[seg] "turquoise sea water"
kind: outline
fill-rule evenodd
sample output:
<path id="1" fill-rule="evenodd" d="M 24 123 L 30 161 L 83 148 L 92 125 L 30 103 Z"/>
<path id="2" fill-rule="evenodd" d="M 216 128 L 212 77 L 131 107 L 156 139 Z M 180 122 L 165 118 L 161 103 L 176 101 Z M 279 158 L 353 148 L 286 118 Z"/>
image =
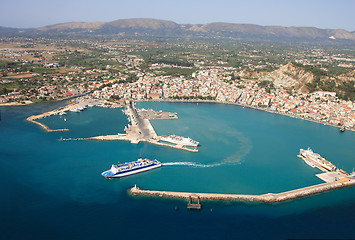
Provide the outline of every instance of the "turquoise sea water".
<path id="1" fill-rule="evenodd" d="M 96 239 L 104 237 L 128 238 L 181 239 L 277 239 L 300 238 L 354 238 L 355 187 L 351 187 L 279 204 L 204 202 L 202 211 L 187 211 L 185 201 L 142 197 L 132 198 L 126 191 L 135 184 L 144 189 L 201 192 L 258 194 L 285 191 L 323 182 L 314 175 L 321 172 L 310 167 L 297 157 L 300 148 L 310 147 L 344 170 L 351 172 L 355 166 L 355 133 L 347 131 L 342 134 L 335 128 L 301 120 L 232 105 L 184 103 L 157 103 L 149 102 L 137 103 L 137 107 L 141 107 L 178 113 L 179 119 L 151 121 L 158 135 L 173 133 L 200 141 L 199 154 L 143 143 L 134 146 L 128 142 L 58 141 L 59 137 L 72 138 L 121 133 L 128 122 L 120 109 L 90 108 L 80 113 L 70 113 L 66 116 L 53 116 L 39 120 L 52 128 L 70 128 L 69 132 L 46 133 L 38 126 L 25 121 L 26 117 L 56 108 L 64 104 L 59 102 L 21 107 L 1 107 L 2 119 L 0 123 L 0 187 L 2 194 L 0 201 L 0 239 Z M 159 169 L 120 179 L 106 180 L 99 174 L 115 163 L 135 160 L 140 156 L 157 159 L 167 165 Z"/>

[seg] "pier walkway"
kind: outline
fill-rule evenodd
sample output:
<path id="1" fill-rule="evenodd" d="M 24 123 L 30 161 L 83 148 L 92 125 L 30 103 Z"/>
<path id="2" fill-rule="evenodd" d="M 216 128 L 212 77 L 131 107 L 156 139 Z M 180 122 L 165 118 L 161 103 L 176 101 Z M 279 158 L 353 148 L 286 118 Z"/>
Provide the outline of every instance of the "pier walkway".
<path id="1" fill-rule="evenodd" d="M 129 189 L 129 193 L 134 196 L 140 196 L 138 195 L 147 196 L 157 197 L 164 198 L 169 198 L 182 199 L 189 200 L 191 196 L 196 196 L 202 200 L 210 200 L 233 201 L 258 202 L 264 202 L 268 203 L 279 202 L 290 200 L 307 196 L 331 190 L 355 185 L 355 179 L 349 179 L 346 181 L 335 182 L 329 183 L 325 183 L 289 191 L 280 193 L 270 193 L 259 195 L 228 194 L 201 193 L 180 192 L 164 191 L 157 191 L 143 190 L 135 186 L 135 187 Z"/>

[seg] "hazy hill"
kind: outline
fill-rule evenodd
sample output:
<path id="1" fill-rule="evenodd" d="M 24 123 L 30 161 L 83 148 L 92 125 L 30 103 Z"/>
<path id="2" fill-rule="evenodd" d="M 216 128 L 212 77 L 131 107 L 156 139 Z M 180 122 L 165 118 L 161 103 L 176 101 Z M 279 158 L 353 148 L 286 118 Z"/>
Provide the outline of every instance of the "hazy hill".
<path id="1" fill-rule="evenodd" d="M 16 28 L 12 28 L 4 27 L 0 26 L 0 34 L 5 34 L 17 32 L 20 32 L 21 30 Z"/>
<path id="2" fill-rule="evenodd" d="M 28 29 L 25 30 L 26 33 L 36 33 L 44 34 L 59 33 L 63 34 L 67 33 L 86 34 L 94 34 L 106 35 L 122 33 L 128 34 L 155 35 L 170 37 L 183 36 L 232 37 L 274 38 L 305 39 L 325 40 L 329 40 L 330 37 L 334 39 L 343 39 L 355 41 L 355 32 L 351 32 L 341 29 L 321 29 L 313 27 L 293 27 L 271 26 L 263 26 L 251 24 L 219 23 L 210 23 L 202 25 L 186 24 L 178 24 L 172 21 L 161 20 L 145 18 L 136 18 L 132 19 L 123 19 L 110 22 L 76 22 L 57 24 L 38 28 Z M 20 29 L 16 29 L 0 27 L 0 34 L 12 33 L 14 32 L 21 33 Z"/>
<path id="3" fill-rule="evenodd" d="M 123 19 L 105 23 L 103 27 L 107 27 L 109 26 L 115 28 L 122 28 L 143 29 L 156 29 L 154 30 L 161 29 L 175 29 L 179 27 L 180 26 L 176 23 L 172 21 L 161 20 L 144 18 L 135 18 L 133 19 Z"/>
<path id="4" fill-rule="evenodd" d="M 53 25 L 46 26 L 38 28 L 36 28 L 36 30 L 43 31 L 66 31 L 75 29 L 79 29 L 88 30 L 97 29 L 101 27 L 106 22 L 71 22 L 69 23 L 64 23 Z"/>
<path id="5" fill-rule="evenodd" d="M 132 33 L 151 34 L 156 35 L 165 34 L 174 35 L 174 33 L 180 32 L 180 25 L 174 22 L 170 21 L 153 19 L 141 18 L 135 18 L 133 19 L 123 19 L 110 22 L 104 24 L 97 32 L 103 34 L 115 34 L 123 32 L 126 33 Z"/>
<path id="6" fill-rule="evenodd" d="M 318 38 L 327 39 L 332 36 L 339 39 L 348 39 L 355 40 L 355 34 L 342 29 L 320 29 L 313 27 L 293 27 L 271 26 L 263 26 L 251 24 L 244 24 L 222 23 L 210 23 L 202 26 L 200 29 L 210 33 L 216 33 L 220 35 L 247 35 L 251 36 L 274 37 L 299 38 L 317 39 Z"/>

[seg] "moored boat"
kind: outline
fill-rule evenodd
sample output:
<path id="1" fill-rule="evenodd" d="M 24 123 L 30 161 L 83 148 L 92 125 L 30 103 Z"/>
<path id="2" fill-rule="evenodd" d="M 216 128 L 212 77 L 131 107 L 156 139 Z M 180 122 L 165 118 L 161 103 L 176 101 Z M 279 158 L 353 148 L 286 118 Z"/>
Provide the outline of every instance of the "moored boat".
<path id="1" fill-rule="evenodd" d="M 118 178 L 131 175 L 161 167 L 163 165 L 157 160 L 152 160 L 139 158 L 137 161 L 114 165 L 114 163 L 109 170 L 103 172 L 101 175 L 106 178 Z"/>
<path id="2" fill-rule="evenodd" d="M 318 153 L 314 153 L 310 148 L 306 149 L 308 150 L 300 149 L 300 154 L 299 156 L 309 165 L 313 167 L 312 165 L 319 168 L 324 169 L 328 171 L 334 171 L 336 170 L 336 166 L 332 164 L 332 163 L 328 161 L 323 157 L 321 157 Z"/>
<path id="3" fill-rule="evenodd" d="M 75 112 L 79 112 L 81 111 L 77 108 L 73 108 L 68 111 Z"/>
<path id="4" fill-rule="evenodd" d="M 197 147 L 199 144 L 199 142 L 195 141 L 188 137 L 186 138 L 181 136 L 173 135 L 175 134 L 171 134 L 167 136 L 162 136 L 160 140 L 163 141 L 168 142 L 174 144 L 185 146 L 193 147 Z"/>
<path id="5" fill-rule="evenodd" d="M 300 155 L 296 155 L 299 157 L 303 159 L 307 165 L 312 166 L 310 167 L 315 168 L 316 167 L 315 164 L 306 158 L 305 158 Z"/>

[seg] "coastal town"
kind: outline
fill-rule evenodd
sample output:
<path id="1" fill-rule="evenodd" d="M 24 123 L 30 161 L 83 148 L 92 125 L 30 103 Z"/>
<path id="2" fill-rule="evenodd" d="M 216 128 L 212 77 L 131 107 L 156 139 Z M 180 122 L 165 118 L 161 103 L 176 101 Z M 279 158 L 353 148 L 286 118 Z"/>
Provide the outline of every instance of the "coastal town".
<path id="1" fill-rule="evenodd" d="M 354 17 L 355 1 L 261 1 L 74 1 L 19 1 L 1 1 L 0 30 L 0 160 L 1 169 L 0 239 L 76 239 L 95 240 L 104 237 L 135 240 L 227 239 L 275 240 L 296 239 L 355 239 L 355 24 Z"/>
<path id="2" fill-rule="evenodd" d="M 349 130 L 355 130 L 355 104 L 353 100 L 340 95 L 345 94 L 332 88 L 327 91 L 315 88 L 312 82 L 300 84 L 294 79 L 287 76 L 302 73 L 315 81 L 324 78 L 324 73 L 336 66 L 347 69 L 341 76 L 344 80 L 354 79 L 354 60 L 351 55 L 337 54 L 330 55 L 320 50 L 313 50 L 295 60 L 297 53 L 286 54 L 285 62 L 254 62 L 262 56 L 259 50 L 243 50 L 240 66 L 232 66 L 223 60 L 223 54 L 214 58 L 199 57 L 176 60 L 147 60 L 143 53 L 135 52 L 126 46 L 135 45 L 141 52 L 148 47 L 150 43 L 145 45 L 141 42 L 133 42 L 129 44 L 117 43 L 102 43 L 80 40 L 80 47 L 75 48 L 73 42 L 43 40 L 36 44 L 27 39 L 20 41 L 16 44 L 9 44 L 3 38 L 0 49 L 1 65 L 1 79 L 0 104 L 7 105 L 27 104 L 45 101 L 54 101 L 87 94 L 92 98 L 105 102 L 105 106 L 109 107 L 114 104 L 123 104 L 125 100 L 142 101 L 199 101 L 235 104 L 340 127 L 344 127 Z M 302 69 L 299 64 L 312 67 L 313 72 Z M 335 82 L 336 77 L 328 77 L 328 86 Z M 323 64 L 327 62 L 332 64 L 327 69 Z M 261 69 L 272 68 L 260 73 Z M 308 89 L 313 86 L 313 92 Z M 306 57 L 308 53 L 312 58 Z M 190 52 L 189 56 L 195 55 Z"/>

